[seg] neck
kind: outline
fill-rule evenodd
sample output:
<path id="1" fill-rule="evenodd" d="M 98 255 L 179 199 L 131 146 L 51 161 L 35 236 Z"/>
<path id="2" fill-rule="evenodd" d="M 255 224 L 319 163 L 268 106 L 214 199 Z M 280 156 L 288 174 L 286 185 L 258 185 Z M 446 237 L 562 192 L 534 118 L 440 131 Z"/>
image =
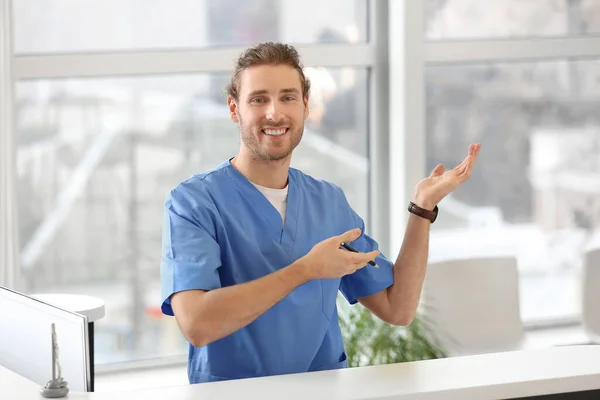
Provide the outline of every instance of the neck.
<path id="1" fill-rule="evenodd" d="M 282 189 L 286 187 L 288 182 L 288 174 L 291 161 L 291 155 L 281 160 L 273 161 L 268 161 L 256 159 L 241 151 L 230 161 L 233 166 L 252 183 L 262 186 L 275 189 Z"/>

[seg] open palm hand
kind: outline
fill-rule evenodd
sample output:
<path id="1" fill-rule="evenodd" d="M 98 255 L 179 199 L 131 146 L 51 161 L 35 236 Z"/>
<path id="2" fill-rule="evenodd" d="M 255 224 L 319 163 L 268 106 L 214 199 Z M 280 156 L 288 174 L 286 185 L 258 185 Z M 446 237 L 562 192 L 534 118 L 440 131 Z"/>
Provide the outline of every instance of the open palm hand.
<path id="1" fill-rule="evenodd" d="M 423 208 L 431 210 L 446 196 L 469 178 L 481 147 L 481 144 L 470 144 L 467 157 L 458 165 L 452 169 L 445 171 L 445 165 L 439 164 L 435 167 L 430 175 L 422 180 L 416 185 L 415 192 L 415 204 Z"/>

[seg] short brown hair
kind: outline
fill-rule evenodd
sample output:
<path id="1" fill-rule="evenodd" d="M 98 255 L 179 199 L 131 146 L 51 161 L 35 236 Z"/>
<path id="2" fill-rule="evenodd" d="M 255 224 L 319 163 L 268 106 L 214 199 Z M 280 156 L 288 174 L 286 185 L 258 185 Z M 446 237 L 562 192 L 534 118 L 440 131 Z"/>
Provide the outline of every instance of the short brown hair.
<path id="1" fill-rule="evenodd" d="M 230 96 L 237 102 L 239 99 L 239 93 L 240 75 L 246 69 L 253 66 L 264 65 L 287 65 L 295 69 L 299 73 L 304 98 L 310 92 L 310 80 L 305 76 L 298 52 L 293 46 L 281 43 L 271 42 L 264 42 L 256 45 L 247 49 L 241 54 L 237 60 L 235 68 L 230 81 L 226 88 L 226 93 Z"/>

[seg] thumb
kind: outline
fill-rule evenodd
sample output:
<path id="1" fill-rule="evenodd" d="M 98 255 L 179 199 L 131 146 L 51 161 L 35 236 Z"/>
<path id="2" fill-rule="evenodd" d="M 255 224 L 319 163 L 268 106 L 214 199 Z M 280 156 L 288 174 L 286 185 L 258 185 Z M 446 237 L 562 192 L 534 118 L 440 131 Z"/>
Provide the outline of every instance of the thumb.
<path id="1" fill-rule="evenodd" d="M 438 164 L 433 170 L 430 176 L 433 177 L 439 176 L 443 174 L 445 169 L 445 166 L 442 164 Z"/>
<path id="2" fill-rule="evenodd" d="M 340 241 L 347 242 L 351 242 L 359 238 L 362 232 L 360 228 L 356 228 L 346 232 L 339 236 Z"/>

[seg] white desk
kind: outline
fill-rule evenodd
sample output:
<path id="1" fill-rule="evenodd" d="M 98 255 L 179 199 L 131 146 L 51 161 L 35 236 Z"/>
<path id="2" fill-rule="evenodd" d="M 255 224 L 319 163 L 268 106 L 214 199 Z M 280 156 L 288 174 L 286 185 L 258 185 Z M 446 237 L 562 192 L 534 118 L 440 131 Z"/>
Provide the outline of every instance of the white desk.
<path id="1" fill-rule="evenodd" d="M 587 390 L 600 390 L 600 346 L 573 346 L 462 357 L 377 366 L 249 379 L 121 392 L 93 393 L 70 393 L 68 399 L 114 400 L 195 399 L 271 399 L 284 400 L 325 399 L 409 399 L 428 400 L 451 399 L 503 399 Z M 41 399 L 38 393 L 39 387 L 0 368 L 0 382 L 3 388 L 14 387 L 6 398 L 20 400 Z"/>
<path id="2" fill-rule="evenodd" d="M 94 322 L 105 316 L 105 305 L 104 301 L 96 297 L 83 295 L 67 294 L 55 294 L 35 294 L 30 296 L 46 303 L 51 304 L 60 308 L 86 316 L 88 319 L 89 352 L 90 362 L 90 385 L 89 390 L 93 392 L 95 380 L 94 333 Z"/>

